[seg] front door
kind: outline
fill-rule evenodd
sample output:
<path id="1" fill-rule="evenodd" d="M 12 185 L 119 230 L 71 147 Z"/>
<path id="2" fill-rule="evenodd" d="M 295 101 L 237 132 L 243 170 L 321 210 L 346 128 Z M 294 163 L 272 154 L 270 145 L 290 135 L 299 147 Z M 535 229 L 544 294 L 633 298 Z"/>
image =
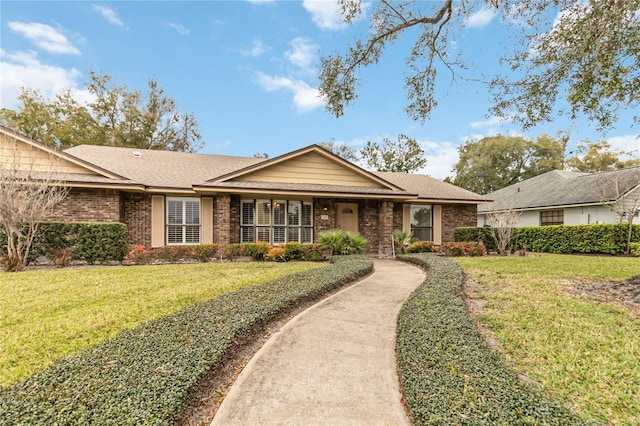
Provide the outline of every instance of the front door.
<path id="1" fill-rule="evenodd" d="M 356 233 L 359 232 L 358 223 L 358 203 L 336 203 L 337 211 L 337 224 L 338 228 L 346 232 L 352 232 Z"/>

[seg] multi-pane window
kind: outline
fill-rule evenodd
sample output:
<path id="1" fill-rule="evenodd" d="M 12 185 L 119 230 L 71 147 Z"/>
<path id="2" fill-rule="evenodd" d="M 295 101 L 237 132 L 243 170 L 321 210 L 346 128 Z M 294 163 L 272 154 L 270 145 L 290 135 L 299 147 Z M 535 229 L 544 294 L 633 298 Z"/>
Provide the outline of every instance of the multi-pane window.
<path id="1" fill-rule="evenodd" d="M 410 213 L 411 215 L 411 231 L 415 239 L 421 241 L 433 241 L 433 210 L 431 205 L 411 205 Z"/>
<path id="2" fill-rule="evenodd" d="M 201 224 L 201 206 L 199 198 L 166 197 L 166 244 L 196 244 L 200 243 Z"/>
<path id="3" fill-rule="evenodd" d="M 241 200 L 241 242 L 266 241 L 273 245 L 277 245 L 294 241 L 304 243 L 313 243 L 313 214 L 312 203 L 293 200 L 274 200 L 259 199 L 255 200 Z"/>
<path id="4" fill-rule="evenodd" d="M 563 210 L 548 210 L 540 212 L 540 226 L 557 225 L 564 225 L 564 214 Z"/>

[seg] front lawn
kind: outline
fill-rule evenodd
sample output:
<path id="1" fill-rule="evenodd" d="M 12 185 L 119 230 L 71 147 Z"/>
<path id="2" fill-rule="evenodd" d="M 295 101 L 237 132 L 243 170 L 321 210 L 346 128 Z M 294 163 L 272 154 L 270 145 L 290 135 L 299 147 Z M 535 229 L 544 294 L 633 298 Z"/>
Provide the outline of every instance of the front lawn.
<path id="1" fill-rule="evenodd" d="M 478 297 L 487 301 L 479 320 L 499 343 L 500 348 L 514 366 L 558 398 L 567 402 L 587 421 L 594 421 L 600 424 L 640 424 L 640 319 L 622 307 L 600 303 L 582 296 L 572 295 L 567 290 L 571 281 L 607 280 L 620 281 L 640 274 L 640 259 L 635 258 L 531 254 L 525 257 L 494 257 L 456 258 L 456 262 L 478 283 Z"/>
<path id="2" fill-rule="evenodd" d="M 254 262 L 118 267 L 94 267 L 79 269 L 59 269 L 0 274 L 0 378 L 0 386 L 6 386 L 43 368 L 59 358 L 93 346 L 127 329 L 202 301 L 212 299 L 222 294 L 275 279 L 282 276 L 323 266 L 323 264 L 306 262 L 269 263 Z"/>
<path id="3" fill-rule="evenodd" d="M 284 276 L 259 285 L 248 286 L 190 306 L 119 333 L 114 337 L 74 355 L 59 359 L 46 368 L 5 388 L 0 388 L 0 424 L 43 425 L 63 424 L 130 425 L 150 424 L 159 425 L 174 425 L 188 414 L 190 403 L 201 404 L 199 389 L 218 374 L 222 366 L 224 355 L 230 352 L 245 339 L 264 331 L 264 326 L 287 315 L 301 305 L 314 301 L 371 272 L 373 268 L 372 260 L 362 256 L 334 256 L 331 263 L 323 267 Z M 244 269 L 254 265 L 243 264 Z"/>

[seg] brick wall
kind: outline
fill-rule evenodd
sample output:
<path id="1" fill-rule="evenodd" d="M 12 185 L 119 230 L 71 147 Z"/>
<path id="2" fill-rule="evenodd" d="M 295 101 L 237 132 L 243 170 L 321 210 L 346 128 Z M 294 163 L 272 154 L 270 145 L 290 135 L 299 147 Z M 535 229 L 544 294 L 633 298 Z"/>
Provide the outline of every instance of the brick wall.
<path id="1" fill-rule="evenodd" d="M 230 243 L 240 243 L 240 205 L 241 201 L 240 196 L 236 195 L 232 195 L 230 199 L 230 209 L 229 220 L 230 224 L 229 229 L 230 234 L 229 239 Z"/>
<path id="2" fill-rule="evenodd" d="M 223 244 L 225 245 L 230 243 L 230 233 L 231 227 L 230 223 L 231 209 L 231 197 L 228 195 L 218 195 L 214 200 L 214 243 Z"/>
<path id="3" fill-rule="evenodd" d="M 454 232 L 456 228 L 461 227 L 477 226 L 477 205 L 455 204 L 444 204 L 442 207 L 442 242 L 454 242 Z"/>
<path id="4" fill-rule="evenodd" d="M 152 203 L 150 194 L 138 193 L 122 193 L 122 216 L 121 221 L 127 225 L 129 236 L 129 243 L 133 245 L 142 245 L 146 247 L 151 247 L 152 221 Z"/>
<path id="5" fill-rule="evenodd" d="M 336 218 L 335 201 L 327 199 L 313 199 L 314 241 L 317 242 L 319 234 L 324 231 L 335 229 L 337 225 L 336 222 Z M 323 216 L 327 218 L 323 220 Z"/>
<path id="6" fill-rule="evenodd" d="M 359 231 L 367 241 L 366 250 L 367 253 L 377 253 L 379 249 L 379 218 L 378 201 L 374 200 L 365 200 L 359 202 Z"/>
<path id="7" fill-rule="evenodd" d="M 79 222 L 117 222 L 121 221 L 121 196 L 117 191 L 113 190 L 89 189 L 72 189 L 68 195 L 61 203 L 56 206 L 54 213 L 46 219 L 50 221 Z"/>
<path id="8" fill-rule="evenodd" d="M 390 256 L 392 252 L 392 245 L 391 238 L 394 227 L 394 203 L 390 201 L 381 201 L 379 204 L 379 235 L 378 254 L 381 256 Z"/>

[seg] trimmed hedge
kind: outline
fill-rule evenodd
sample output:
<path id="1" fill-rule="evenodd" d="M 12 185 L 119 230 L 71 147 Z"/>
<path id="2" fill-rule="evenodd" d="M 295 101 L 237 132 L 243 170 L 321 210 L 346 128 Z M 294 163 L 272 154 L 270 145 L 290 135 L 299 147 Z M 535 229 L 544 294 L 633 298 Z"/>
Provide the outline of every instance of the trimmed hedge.
<path id="1" fill-rule="evenodd" d="M 316 299 L 327 292 L 367 274 L 373 269 L 373 262 L 365 257 L 351 256 L 347 257 L 334 257 L 333 263 L 328 266 L 280 278 L 271 282 L 237 291 L 149 322 L 139 327 L 124 332 L 96 347 L 57 361 L 50 367 L 26 379 L 0 391 L 0 424 L 18 424 L 41 425 L 63 424 L 138 425 L 146 424 L 173 425 L 181 416 L 187 402 L 201 379 L 218 366 L 223 355 L 238 338 L 303 301 Z"/>
<path id="2" fill-rule="evenodd" d="M 531 227 L 520 227 L 515 229 L 514 242 L 514 250 L 523 249 L 535 252 L 544 252 L 565 254 L 576 253 L 589 253 L 614 254 L 624 253 L 626 248 L 628 225 L 624 223 L 617 224 L 562 225 Z M 454 236 L 455 241 L 482 241 L 489 251 L 496 251 L 495 244 L 490 233 L 490 228 L 464 227 L 455 229 Z M 632 242 L 640 242 L 640 225 L 633 225 Z"/>
<path id="3" fill-rule="evenodd" d="M 128 235 L 127 226 L 122 223 L 100 223 L 78 222 L 73 223 L 45 222 L 39 224 L 38 232 L 33 242 L 29 259 L 34 260 L 40 256 L 49 256 L 56 250 L 66 248 L 71 249 L 73 260 L 84 260 L 91 264 L 98 262 L 123 261 L 128 252 Z M 0 253 L 6 253 L 7 235 L 0 230 Z"/>
<path id="4" fill-rule="evenodd" d="M 399 372 L 406 402 L 415 425 L 580 425 L 584 423 L 567 409 L 537 388 L 520 380 L 500 353 L 489 346 L 467 313 L 462 294 L 463 271 L 457 264 L 442 256 L 426 254 L 400 255 L 401 260 L 417 264 L 429 270 L 427 279 L 405 302 L 399 314 L 398 320 L 396 348 Z"/>

